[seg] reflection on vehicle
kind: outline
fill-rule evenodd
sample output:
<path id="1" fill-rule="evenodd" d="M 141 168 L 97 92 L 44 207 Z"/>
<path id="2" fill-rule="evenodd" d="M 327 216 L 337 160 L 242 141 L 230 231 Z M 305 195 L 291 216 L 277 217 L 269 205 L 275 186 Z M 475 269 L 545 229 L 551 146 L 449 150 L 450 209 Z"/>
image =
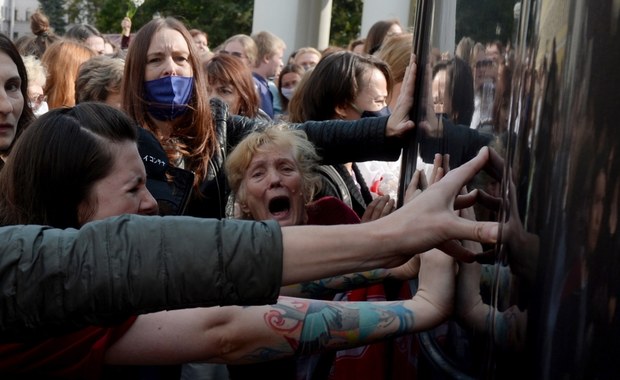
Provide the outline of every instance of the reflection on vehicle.
<path id="1" fill-rule="evenodd" d="M 420 0 L 416 11 L 415 46 L 418 62 L 417 105 L 412 112 L 417 124 L 415 139 L 403 156 L 403 181 L 409 180 L 407 166 L 424 167 L 432 163 L 435 153 L 447 154 L 452 169 L 472 157 L 482 145 L 490 146 L 494 152 L 492 164 L 469 185 L 480 190 L 482 204 L 469 212 L 472 219 L 501 221 L 501 240 L 496 246 L 469 247 L 493 253 L 490 261 L 460 265 L 456 290 L 455 313 L 452 320 L 432 332 L 421 334 L 421 341 L 434 376 L 453 378 L 615 378 L 620 371 L 620 313 L 616 303 L 620 292 L 620 235 L 617 230 L 620 201 L 620 129 L 614 119 L 620 106 L 617 90 L 620 85 L 620 10 L 615 0 L 594 2 L 557 0 L 473 2 Z"/>

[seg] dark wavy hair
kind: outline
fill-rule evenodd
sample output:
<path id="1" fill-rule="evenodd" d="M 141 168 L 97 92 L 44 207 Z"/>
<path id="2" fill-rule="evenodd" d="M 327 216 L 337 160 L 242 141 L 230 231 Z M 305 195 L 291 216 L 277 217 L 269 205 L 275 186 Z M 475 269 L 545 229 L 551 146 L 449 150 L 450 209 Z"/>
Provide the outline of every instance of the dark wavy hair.
<path id="1" fill-rule="evenodd" d="M 96 207 L 89 196 L 95 182 L 109 174 L 113 167 L 113 153 L 108 145 L 112 142 L 137 141 L 137 128 L 134 122 L 120 110 L 102 103 L 86 102 L 71 108 L 60 108 L 49 111 L 38 118 L 22 135 L 0 173 L 0 225 L 25 224 L 35 224 L 48 225 L 60 228 L 78 228 L 94 211 Z M 88 207 L 79 207 L 85 200 Z"/>
<path id="2" fill-rule="evenodd" d="M 439 60 L 433 67 L 432 74 L 433 78 L 440 70 L 446 70 L 447 76 L 446 86 L 448 95 L 451 103 L 451 113 L 449 117 L 453 122 L 463 125 L 470 125 L 474 111 L 474 98 L 473 75 L 470 66 L 462 59 L 457 56 L 449 60 Z"/>
<path id="3" fill-rule="evenodd" d="M 334 119 L 337 106 L 345 106 L 354 102 L 361 88 L 365 85 L 367 80 L 366 75 L 371 69 L 376 68 L 384 74 L 387 84 L 388 96 L 393 86 L 393 80 L 388 64 L 372 55 L 362 55 L 346 50 L 330 53 L 323 57 L 311 72 L 307 73 L 297 87 L 289 105 L 289 120 L 296 123 L 311 120 L 318 121 Z"/>

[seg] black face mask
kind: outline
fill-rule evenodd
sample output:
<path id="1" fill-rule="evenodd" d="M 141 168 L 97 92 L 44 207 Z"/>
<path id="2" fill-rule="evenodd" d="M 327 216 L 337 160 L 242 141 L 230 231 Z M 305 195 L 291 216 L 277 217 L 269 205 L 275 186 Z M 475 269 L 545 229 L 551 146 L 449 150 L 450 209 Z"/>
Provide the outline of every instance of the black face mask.
<path id="1" fill-rule="evenodd" d="M 388 106 L 386 106 L 381 109 L 377 111 L 363 111 L 358 108 L 355 104 L 351 103 L 350 103 L 353 109 L 360 113 L 360 118 L 374 117 L 389 116 L 391 115 L 391 111 L 389 110 Z"/>
<path id="2" fill-rule="evenodd" d="M 385 106 L 385 107 L 377 111 L 364 111 L 362 112 L 360 117 L 363 118 L 372 117 L 391 116 L 391 112 L 388 107 L 389 106 Z"/>

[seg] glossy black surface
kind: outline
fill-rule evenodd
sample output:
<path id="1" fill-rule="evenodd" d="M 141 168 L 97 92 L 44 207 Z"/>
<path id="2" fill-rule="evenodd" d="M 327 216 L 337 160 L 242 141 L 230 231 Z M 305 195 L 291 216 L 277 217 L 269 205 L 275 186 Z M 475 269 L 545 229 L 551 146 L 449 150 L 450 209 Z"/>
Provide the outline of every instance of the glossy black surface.
<path id="1" fill-rule="evenodd" d="M 606 379 L 620 377 L 620 318 L 618 299 L 620 292 L 620 236 L 618 229 L 620 186 L 620 123 L 616 120 L 620 107 L 620 2 L 615 0 L 586 1 L 566 0 L 519 1 L 520 11 L 512 26 L 498 20 L 498 28 L 510 28 L 509 38 L 501 41 L 508 48 L 497 63 L 494 90 L 496 108 L 492 122 L 476 131 L 492 134 L 486 144 L 492 146 L 497 154 L 495 169 L 501 175 L 496 183 L 491 175 L 482 175 L 472 184 L 502 199 L 501 207 L 493 210 L 477 208 L 476 217 L 502 221 L 502 240 L 495 248 L 493 263 L 464 267 L 457 286 L 457 312 L 452 322 L 422 337 L 423 342 L 435 342 L 437 346 L 427 352 L 434 376 L 440 378 Z M 433 117 L 428 65 L 421 83 L 420 103 L 414 112 L 419 127 L 409 151 L 409 163 L 426 150 L 451 153 L 450 164 L 466 158 L 462 145 L 480 144 L 480 140 L 464 135 L 472 132 L 461 130 L 457 133 Z M 441 41 L 439 35 L 446 32 L 446 25 L 439 26 L 436 21 L 446 1 L 419 1 L 416 34 L 428 33 L 430 41 Z M 434 63 L 433 49 L 442 51 L 437 45 L 419 49 L 420 66 Z M 474 308 L 458 308 L 477 298 L 483 301 Z M 461 2 L 456 10 L 477 6 L 473 1 Z M 514 13 L 516 2 L 502 2 Z M 457 42 L 461 35 L 458 21 L 456 27 Z"/>

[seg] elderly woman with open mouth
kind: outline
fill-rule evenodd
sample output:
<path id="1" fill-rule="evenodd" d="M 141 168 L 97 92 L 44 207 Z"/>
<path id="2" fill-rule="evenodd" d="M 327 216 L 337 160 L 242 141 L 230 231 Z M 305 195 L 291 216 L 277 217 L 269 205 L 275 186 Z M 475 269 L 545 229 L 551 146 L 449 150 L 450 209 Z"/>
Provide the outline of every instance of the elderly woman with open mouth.
<path id="1" fill-rule="evenodd" d="M 306 138 L 304 132 L 280 126 L 274 126 L 262 131 L 252 133 L 239 143 L 230 155 L 226 163 L 226 170 L 230 186 L 235 196 L 237 214 L 240 218 L 254 220 L 276 220 L 281 226 L 351 224 L 360 223 L 360 217 L 348 206 L 336 197 L 328 196 L 312 201 L 321 183 L 320 176 L 316 170 L 320 159 L 311 143 Z M 288 378 L 303 378 L 310 373 L 330 372 L 330 379 L 343 380 L 353 378 L 364 379 L 381 378 L 396 366 L 399 372 L 415 374 L 415 368 L 407 358 L 412 355 L 412 335 L 406 335 L 366 346 L 362 349 L 345 350 L 338 354 L 328 353 L 317 361 L 291 358 L 269 363 L 229 367 L 232 379 L 241 378 L 264 371 L 264 373 L 288 373 Z M 320 299 L 333 299 L 353 301 L 387 301 L 383 282 L 387 280 L 400 287 L 401 282 L 392 280 L 408 280 L 417 276 L 420 265 L 419 256 L 402 266 L 394 269 L 381 269 L 320 280 L 282 288 L 281 295 Z M 439 288 L 452 283 L 453 273 L 453 261 L 440 252 L 426 253 L 421 266 L 436 272 L 444 282 Z M 449 306 L 447 301 L 452 295 L 448 287 L 444 293 L 433 293 L 430 302 Z M 407 291 L 400 299 L 413 299 L 407 284 Z M 418 172 L 412 181 L 414 188 L 421 177 Z M 436 321 L 441 321 L 443 312 L 438 312 Z M 384 360 L 392 353 L 393 360 Z M 371 365 L 364 365 L 370 359 Z M 391 350 L 385 345 L 390 344 Z"/>

